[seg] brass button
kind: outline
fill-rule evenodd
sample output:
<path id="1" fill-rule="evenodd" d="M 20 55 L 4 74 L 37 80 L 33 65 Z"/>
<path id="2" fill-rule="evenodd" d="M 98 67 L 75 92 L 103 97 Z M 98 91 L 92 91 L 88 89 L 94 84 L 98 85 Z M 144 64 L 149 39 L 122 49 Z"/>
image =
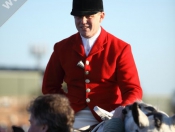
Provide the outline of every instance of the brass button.
<path id="1" fill-rule="evenodd" d="M 88 75 L 89 73 L 89 71 L 85 71 L 85 74 Z"/>
<path id="2" fill-rule="evenodd" d="M 89 93 L 91 91 L 88 87 L 88 89 L 86 89 L 86 92 Z"/>
<path id="3" fill-rule="evenodd" d="M 86 64 L 87 65 L 89 65 L 89 61 L 87 59 Z"/>
<path id="4" fill-rule="evenodd" d="M 89 103 L 90 101 L 89 97 L 88 99 L 87 97 L 86 102 Z"/>
<path id="5" fill-rule="evenodd" d="M 90 83 L 90 80 L 88 79 L 85 80 L 86 83 Z"/>

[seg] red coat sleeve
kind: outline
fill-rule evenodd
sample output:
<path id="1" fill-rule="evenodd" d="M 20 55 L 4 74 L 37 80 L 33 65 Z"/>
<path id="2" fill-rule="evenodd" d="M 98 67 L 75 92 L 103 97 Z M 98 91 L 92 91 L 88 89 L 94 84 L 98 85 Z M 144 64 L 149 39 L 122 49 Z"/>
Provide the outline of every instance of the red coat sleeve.
<path id="1" fill-rule="evenodd" d="M 54 50 L 54 51 L 51 56 L 46 68 L 44 75 L 42 87 L 42 90 L 43 94 L 47 94 L 58 93 L 62 94 L 64 93 L 62 89 L 62 85 L 64 76 L 64 71 L 61 66 L 59 60 L 58 62 L 59 57 L 56 55 L 58 55 L 56 50 Z M 53 48 L 55 49 L 55 47 Z"/>
<path id="2" fill-rule="evenodd" d="M 117 75 L 119 87 L 121 91 L 122 95 L 122 99 L 123 101 L 121 105 L 126 106 L 124 105 L 130 104 L 137 100 L 141 100 L 142 98 L 142 89 L 140 85 L 139 77 L 135 63 L 131 50 L 131 46 L 130 45 L 126 45 L 122 51 L 118 59 L 117 66 Z"/>

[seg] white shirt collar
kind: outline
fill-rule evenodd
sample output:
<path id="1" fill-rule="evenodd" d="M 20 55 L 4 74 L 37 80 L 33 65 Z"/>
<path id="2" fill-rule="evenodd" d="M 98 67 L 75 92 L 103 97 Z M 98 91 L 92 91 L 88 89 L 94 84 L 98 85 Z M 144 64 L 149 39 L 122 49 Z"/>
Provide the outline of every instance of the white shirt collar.
<path id="1" fill-rule="evenodd" d="M 101 31 L 101 27 L 100 27 L 96 34 L 92 37 L 91 38 L 87 38 L 83 37 L 80 33 L 83 43 L 84 47 L 86 47 L 87 41 L 88 40 L 89 40 L 90 48 L 91 46 L 91 49 L 94 44 L 99 35 L 100 35 Z"/>

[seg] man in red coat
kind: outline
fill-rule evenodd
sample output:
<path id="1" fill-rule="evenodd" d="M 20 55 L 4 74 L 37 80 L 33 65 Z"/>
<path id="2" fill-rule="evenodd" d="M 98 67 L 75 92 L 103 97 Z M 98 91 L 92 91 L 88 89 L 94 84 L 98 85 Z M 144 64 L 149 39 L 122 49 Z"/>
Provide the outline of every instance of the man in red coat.
<path id="1" fill-rule="evenodd" d="M 43 82 L 42 90 L 43 94 L 57 93 L 66 95 L 70 102 L 72 107 L 77 114 L 75 116 L 81 116 L 80 112 L 87 109 L 97 122 L 102 120 L 97 116 L 93 110 L 94 106 L 99 106 L 107 111 L 111 111 L 120 106 L 124 106 L 128 104 L 132 103 L 136 100 L 142 99 L 142 91 L 139 80 L 138 74 L 132 53 L 130 45 L 116 37 L 106 31 L 101 27 L 101 23 L 104 18 L 105 14 L 103 10 L 103 4 L 102 0 L 73 0 L 73 8 L 71 13 L 74 17 L 76 27 L 79 32 L 55 44 L 54 49 L 45 71 Z M 64 81 L 67 85 L 67 92 L 64 92 L 62 88 L 62 84 Z"/>

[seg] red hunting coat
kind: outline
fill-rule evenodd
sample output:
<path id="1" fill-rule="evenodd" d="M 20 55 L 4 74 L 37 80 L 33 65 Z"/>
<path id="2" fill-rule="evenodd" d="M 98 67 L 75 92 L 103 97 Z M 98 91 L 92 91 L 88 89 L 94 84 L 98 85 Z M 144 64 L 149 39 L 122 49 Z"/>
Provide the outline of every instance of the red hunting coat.
<path id="1" fill-rule="evenodd" d="M 133 57 L 130 45 L 107 32 L 102 28 L 100 36 L 97 39 L 90 52 L 88 56 L 86 56 L 82 42 L 79 32 L 55 44 L 53 52 L 46 68 L 43 81 L 42 90 L 43 94 L 48 94 L 57 93 L 66 95 L 69 99 L 71 105 L 75 112 L 75 113 L 79 111 L 88 106 L 91 110 L 97 120 L 101 121 L 100 120 L 93 110 L 94 106 L 98 106 L 108 111 L 112 111 L 113 110 L 120 105 L 126 105 L 132 103 L 136 100 L 142 98 L 142 88 L 141 90 L 138 74 L 135 63 Z M 62 89 L 62 84 L 64 80 L 67 84 L 68 93 L 65 93 Z M 84 68 L 77 65 L 81 60 L 84 64 Z"/>

